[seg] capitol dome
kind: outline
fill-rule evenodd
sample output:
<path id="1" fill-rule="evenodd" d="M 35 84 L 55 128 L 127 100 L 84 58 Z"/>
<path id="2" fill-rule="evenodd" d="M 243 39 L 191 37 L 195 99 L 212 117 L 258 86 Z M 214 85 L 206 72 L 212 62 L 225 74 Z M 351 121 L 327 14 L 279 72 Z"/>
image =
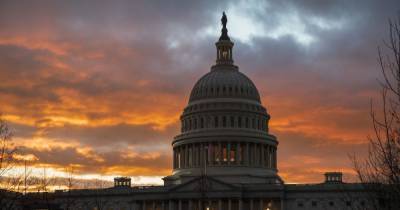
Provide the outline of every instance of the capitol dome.
<path id="1" fill-rule="evenodd" d="M 182 183 L 203 174 L 232 183 L 278 183 L 282 182 L 277 173 L 277 148 L 278 142 L 275 136 L 271 135 L 268 127 L 270 116 L 261 102 L 259 93 L 255 85 L 246 75 L 239 71 L 239 67 L 234 64 L 232 51 L 234 44 L 229 38 L 226 26 L 227 20 L 225 14 L 222 19 L 222 34 L 216 43 L 217 53 L 216 64 L 211 67 L 210 71 L 196 82 L 191 92 L 188 103 L 180 116 L 181 126 L 181 133 L 174 137 L 172 144 L 173 150 L 173 175 L 164 178 L 165 185 Z"/>

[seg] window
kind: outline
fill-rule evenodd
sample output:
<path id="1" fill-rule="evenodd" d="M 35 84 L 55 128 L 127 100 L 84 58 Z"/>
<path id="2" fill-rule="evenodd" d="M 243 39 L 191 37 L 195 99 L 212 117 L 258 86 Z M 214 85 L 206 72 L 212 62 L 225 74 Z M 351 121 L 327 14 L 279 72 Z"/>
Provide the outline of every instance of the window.
<path id="1" fill-rule="evenodd" d="M 238 117 L 238 127 L 241 128 L 242 126 L 242 118 L 240 117 Z"/>
<path id="2" fill-rule="evenodd" d="M 334 206 L 334 202 L 332 201 L 330 201 L 329 204 L 329 206 Z"/>
<path id="3" fill-rule="evenodd" d="M 249 120 L 246 116 L 245 123 L 245 127 L 248 128 L 249 128 Z"/>
<path id="4" fill-rule="evenodd" d="M 299 207 L 304 207 L 304 206 L 303 202 L 298 202 L 297 205 Z"/>
<path id="5" fill-rule="evenodd" d="M 350 207 L 351 205 L 351 201 L 346 201 L 346 206 Z"/>
<path id="6" fill-rule="evenodd" d="M 204 128 L 204 118 L 201 118 L 200 121 L 200 128 Z"/>
<path id="7" fill-rule="evenodd" d="M 233 162 L 235 161 L 235 148 L 231 146 L 233 145 L 230 145 L 230 146 L 230 161 Z"/>
<path id="8" fill-rule="evenodd" d="M 226 162 L 227 160 L 227 148 L 225 144 L 223 146 L 223 155 L 222 153 L 223 157 L 223 161 Z"/>
<path id="9" fill-rule="evenodd" d="M 218 145 L 214 145 L 212 146 L 216 149 L 214 149 L 214 153 L 215 161 L 218 162 L 220 161 L 220 153 Z"/>
<path id="10" fill-rule="evenodd" d="M 238 152 L 238 161 L 241 162 L 243 161 L 243 145 L 241 144 L 239 144 L 238 150 L 240 150 L 236 152 Z"/>
<path id="11" fill-rule="evenodd" d="M 234 127 L 234 118 L 232 115 L 230 118 L 230 126 L 233 127 Z"/>
<path id="12" fill-rule="evenodd" d="M 316 207 L 317 205 L 317 201 L 312 201 L 311 205 L 313 206 L 311 207 Z"/>
<path id="13" fill-rule="evenodd" d="M 215 122 L 214 123 L 216 128 L 218 128 L 218 118 L 217 115 L 214 119 Z"/>

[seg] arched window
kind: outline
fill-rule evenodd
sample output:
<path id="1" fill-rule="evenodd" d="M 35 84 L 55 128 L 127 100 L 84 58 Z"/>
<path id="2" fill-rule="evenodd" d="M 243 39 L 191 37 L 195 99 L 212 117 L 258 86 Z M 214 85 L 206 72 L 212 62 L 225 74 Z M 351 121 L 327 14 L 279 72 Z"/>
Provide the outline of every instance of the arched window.
<path id="1" fill-rule="evenodd" d="M 235 156 L 236 152 L 236 147 L 235 149 L 234 144 L 228 143 L 228 149 L 230 154 L 229 157 L 229 161 L 231 162 L 235 162 L 236 158 Z"/>
<path id="2" fill-rule="evenodd" d="M 228 155 L 227 150 L 227 146 L 224 142 L 223 146 L 222 151 L 223 160 L 222 158 L 223 162 L 227 162 L 228 161 L 227 157 Z"/>
<path id="3" fill-rule="evenodd" d="M 216 164 L 217 163 L 220 161 L 220 149 L 218 145 L 217 144 L 213 144 L 214 152 L 214 156 Z"/>

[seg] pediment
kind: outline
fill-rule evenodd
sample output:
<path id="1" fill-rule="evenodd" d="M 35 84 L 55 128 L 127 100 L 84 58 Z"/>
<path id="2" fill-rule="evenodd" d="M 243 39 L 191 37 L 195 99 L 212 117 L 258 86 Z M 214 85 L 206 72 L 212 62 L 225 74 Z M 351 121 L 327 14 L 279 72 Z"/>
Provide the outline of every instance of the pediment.
<path id="1" fill-rule="evenodd" d="M 175 192 L 192 192 L 211 191 L 227 191 L 238 190 L 238 187 L 237 187 L 233 185 L 211 177 L 205 176 L 203 177 L 195 177 L 191 180 L 176 186 L 170 189 L 170 191 Z"/>

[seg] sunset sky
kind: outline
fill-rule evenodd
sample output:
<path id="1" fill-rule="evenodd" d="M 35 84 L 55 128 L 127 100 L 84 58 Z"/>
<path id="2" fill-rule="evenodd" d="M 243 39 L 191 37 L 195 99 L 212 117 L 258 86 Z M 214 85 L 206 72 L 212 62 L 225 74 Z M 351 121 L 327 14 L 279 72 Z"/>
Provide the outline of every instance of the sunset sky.
<path id="1" fill-rule="evenodd" d="M 208 71 L 215 61 L 215 45 L 220 33 L 220 19 L 222 11 L 227 13 L 229 34 L 235 45 L 233 51 L 236 65 L 253 80 L 261 94 L 263 104 L 271 115 L 270 132 L 278 137 L 278 172 L 287 183 L 321 182 L 325 171 L 342 171 L 351 181 L 352 168 L 349 153 L 366 154 L 367 136 L 372 129 L 369 115 L 371 99 L 377 100 L 379 93 L 378 79 L 381 78 L 377 58 L 377 48 L 388 35 L 388 18 L 395 18 L 400 9 L 399 0 L 320 1 L 316 0 L 244 1 L 69 1 L 0 1 L 0 111 L 14 132 L 13 142 L 18 146 L 19 158 L 29 159 L 29 165 L 33 170 L 45 167 L 57 176 L 62 176 L 66 168 L 73 166 L 76 176 L 90 178 L 99 177 L 132 176 L 135 183 L 162 183 L 160 178 L 171 173 L 172 138 L 179 133 L 179 117 L 188 100 L 189 93 L 195 82 Z"/>

